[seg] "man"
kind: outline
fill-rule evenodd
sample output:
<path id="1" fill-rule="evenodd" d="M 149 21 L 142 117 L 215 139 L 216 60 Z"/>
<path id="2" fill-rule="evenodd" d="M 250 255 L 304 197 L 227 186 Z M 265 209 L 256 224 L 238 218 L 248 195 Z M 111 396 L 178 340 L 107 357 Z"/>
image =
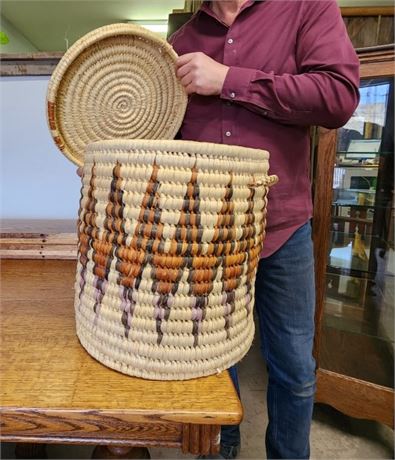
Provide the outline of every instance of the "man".
<path id="1" fill-rule="evenodd" d="M 359 65 L 335 0 L 270 0 L 262 1 L 242 0 L 204 2 L 193 18 L 169 39 L 178 55 L 177 75 L 189 95 L 189 102 L 179 137 L 183 139 L 238 145 L 266 149 L 270 152 L 270 173 L 279 175 L 279 183 L 271 188 L 269 195 L 267 233 L 256 281 L 256 309 L 258 314 L 262 349 L 269 375 L 267 398 L 269 421 L 266 434 L 267 458 L 309 458 L 309 437 L 315 388 L 315 363 L 312 356 L 315 300 L 313 256 L 310 221 L 312 210 L 309 176 L 309 126 L 314 125 L 336 128 L 345 124 L 358 104 Z M 223 427 L 221 439 L 221 456 L 232 459 L 237 453 L 241 438 L 238 429 Z M 231 374 L 237 384 L 236 374 L 233 368 Z"/>

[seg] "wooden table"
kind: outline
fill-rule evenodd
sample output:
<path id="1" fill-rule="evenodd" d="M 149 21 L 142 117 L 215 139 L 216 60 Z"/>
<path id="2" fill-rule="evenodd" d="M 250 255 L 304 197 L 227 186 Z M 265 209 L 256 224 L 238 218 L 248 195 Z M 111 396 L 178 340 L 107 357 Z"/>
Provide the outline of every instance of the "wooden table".
<path id="1" fill-rule="evenodd" d="M 75 260 L 2 260 L 1 265 L 1 404 L 0 413 L 2 424 L 0 440 L 11 442 L 90 444 L 112 446 L 145 446 L 180 447 L 184 453 L 200 454 L 215 453 L 219 448 L 220 424 L 238 424 L 242 416 L 242 407 L 227 372 L 205 378 L 183 381 L 151 381 L 130 377 L 107 368 L 93 359 L 80 345 L 75 333 L 73 298 L 73 287 L 75 271 Z"/>

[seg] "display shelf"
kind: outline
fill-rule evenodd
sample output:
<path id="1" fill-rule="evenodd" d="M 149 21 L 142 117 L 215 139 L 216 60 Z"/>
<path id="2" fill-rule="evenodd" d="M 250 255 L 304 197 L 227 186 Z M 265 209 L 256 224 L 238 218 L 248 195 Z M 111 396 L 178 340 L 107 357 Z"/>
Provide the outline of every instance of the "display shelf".
<path id="1" fill-rule="evenodd" d="M 335 168 L 359 168 L 374 169 L 378 169 L 379 165 L 377 164 L 372 164 L 360 163 L 338 162 L 340 163 L 336 163 Z"/>
<path id="2" fill-rule="evenodd" d="M 387 209 L 387 207 L 385 206 L 381 206 L 376 204 L 368 205 L 361 205 L 345 200 L 338 200 L 332 202 L 332 206 L 339 207 L 349 207 L 365 209 Z"/>
<path id="3" fill-rule="evenodd" d="M 388 208 L 384 205 L 370 204 L 359 204 L 354 201 L 343 199 L 340 199 L 332 201 L 332 207 L 344 208 L 347 207 L 354 208 L 352 209 L 369 210 L 386 209 Z M 334 213 L 333 218 L 335 215 Z"/>
<path id="4" fill-rule="evenodd" d="M 332 219 L 333 221 L 348 222 L 360 223 L 367 224 L 371 224 L 373 223 L 373 219 L 357 218 L 350 217 L 346 216 L 333 216 Z"/>
<path id="5" fill-rule="evenodd" d="M 385 155 L 391 155 L 394 153 L 390 151 L 380 151 L 382 150 L 376 151 L 366 151 L 368 152 L 353 151 L 337 150 L 336 153 L 336 155 L 348 155 L 352 154 L 355 155 L 359 155 L 362 157 L 364 157 L 364 155 L 374 155 L 377 157 Z"/>
<path id="6" fill-rule="evenodd" d="M 361 67 L 360 102 L 349 122 L 342 129 L 332 130 L 318 128 L 314 192 L 314 218 L 313 222 L 317 295 L 315 348 L 314 353 L 317 363 L 317 400 L 330 404 L 350 415 L 380 421 L 394 427 L 394 349 L 395 262 L 394 239 L 394 85 L 393 74 L 380 73 L 385 63 L 379 55 L 370 56 L 376 65 L 367 65 L 364 54 Z M 394 52 L 392 48 L 388 58 L 393 70 Z"/>
<path id="7" fill-rule="evenodd" d="M 367 189 L 359 188 L 336 188 L 338 189 L 334 189 L 339 193 L 343 192 L 356 193 L 376 194 L 376 190 Z"/>

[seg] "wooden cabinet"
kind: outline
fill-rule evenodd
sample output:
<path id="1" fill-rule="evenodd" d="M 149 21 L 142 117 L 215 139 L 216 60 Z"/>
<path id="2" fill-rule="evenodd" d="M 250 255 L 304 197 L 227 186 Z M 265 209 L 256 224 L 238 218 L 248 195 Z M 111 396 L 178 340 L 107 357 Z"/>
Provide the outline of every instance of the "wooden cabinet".
<path id="1" fill-rule="evenodd" d="M 394 427 L 394 291 L 395 269 L 394 222 L 394 47 L 382 47 L 374 51 L 359 51 L 361 64 L 360 103 L 347 125 L 337 131 L 318 128 L 315 157 L 314 192 L 314 217 L 313 221 L 316 267 L 317 300 L 315 354 L 318 366 L 318 378 L 317 401 L 327 403 L 352 416 L 376 420 Z"/>

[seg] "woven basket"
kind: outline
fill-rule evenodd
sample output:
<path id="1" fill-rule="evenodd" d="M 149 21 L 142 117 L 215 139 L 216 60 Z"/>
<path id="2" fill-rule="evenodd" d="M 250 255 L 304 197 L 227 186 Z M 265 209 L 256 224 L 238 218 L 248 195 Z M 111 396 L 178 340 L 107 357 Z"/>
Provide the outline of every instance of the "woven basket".
<path id="1" fill-rule="evenodd" d="M 184 141 L 138 140 L 119 140 L 94 143 L 88 146 L 85 159 L 79 218 L 79 252 L 76 282 L 75 310 L 78 337 L 88 352 L 100 362 L 123 373 L 145 378 L 165 380 L 194 378 L 222 371 L 239 361 L 249 349 L 254 335 L 253 309 L 256 269 L 263 242 L 268 187 L 278 179 L 268 175 L 268 152 L 233 146 Z"/>
<path id="2" fill-rule="evenodd" d="M 82 166 L 85 147 L 91 142 L 108 139 L 128 138 L 173 139 L 182 122 L 187 102 L 187 96 L 175 73 L 175 63 L 177 55 L 168 43 L 142 27 L 130 24 L 114 24 L 99 28 L 87 34 L 70 47 L 54 70 L 48 87 L 47 98 L 47 118 L 52 137 L 60 150 L 72 161 L 78 165 Z"/>

